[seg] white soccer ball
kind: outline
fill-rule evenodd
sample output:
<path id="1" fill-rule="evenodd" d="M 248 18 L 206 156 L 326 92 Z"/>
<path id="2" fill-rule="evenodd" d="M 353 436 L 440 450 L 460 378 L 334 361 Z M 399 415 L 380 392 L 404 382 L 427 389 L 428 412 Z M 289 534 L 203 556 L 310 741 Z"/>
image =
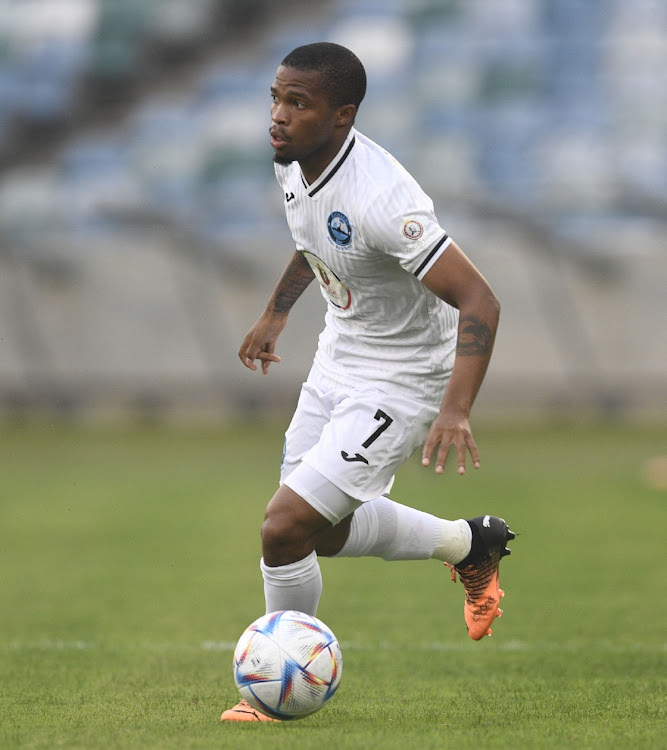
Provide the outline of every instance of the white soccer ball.
<path id="1" fill-rule="evenodd" d="M 233 666 L 235 683 L 242 697 L 255 708 L 268 716 L 283 720 L 299 719 L 318 711 L 336 693 L 342 674 L 342 653 L 337 639 L 328 626 L 315 617 L 298 611 L 285 610 L 270 613 L 255 620 L 242 634 L 235 648 Z"/>

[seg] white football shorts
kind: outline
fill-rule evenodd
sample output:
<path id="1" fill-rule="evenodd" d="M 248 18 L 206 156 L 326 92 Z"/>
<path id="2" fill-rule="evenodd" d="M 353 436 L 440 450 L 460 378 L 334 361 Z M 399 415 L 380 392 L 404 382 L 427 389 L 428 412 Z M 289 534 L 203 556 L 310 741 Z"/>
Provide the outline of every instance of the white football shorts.
<path id="1" fill-rule="evenodd" d="M 384 494 L 390 490 L 397 469 L 422 445 L 430 426 L 438 413 L 438 408 L 403 395 L 389 394 L 377 388 L 345 385 L 330 379 L 315 364 L 302 388 L 294 415 L 286 433 L 280 484 L 286 483 L 332 523 L 337 523 L 352 512 L 362 503 Z M 327 482 L 335 486 L 327 488 Z"/>

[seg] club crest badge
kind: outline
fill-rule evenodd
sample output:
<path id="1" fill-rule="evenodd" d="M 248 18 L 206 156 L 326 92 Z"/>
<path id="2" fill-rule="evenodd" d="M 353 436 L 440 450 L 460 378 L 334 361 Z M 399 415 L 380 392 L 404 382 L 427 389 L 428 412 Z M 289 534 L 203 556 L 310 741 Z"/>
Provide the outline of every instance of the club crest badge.
<path id="1" fill-rule="evenodd" d="M 349 246 L 352 240 L 352 236 L 353 232 L 352 227 L 348 218 L 345 214 L 339 211 L 334 211 L 329 216 L 327 220 L 327 228 L 330 239 L 339 247 L 345 247 Z"/>

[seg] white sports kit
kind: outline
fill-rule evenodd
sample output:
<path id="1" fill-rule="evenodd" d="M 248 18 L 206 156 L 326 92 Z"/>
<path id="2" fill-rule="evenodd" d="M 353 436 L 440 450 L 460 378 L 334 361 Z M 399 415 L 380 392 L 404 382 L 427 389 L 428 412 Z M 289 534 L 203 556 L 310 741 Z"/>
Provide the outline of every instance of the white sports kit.
<path id="1" fill-rule="evenodd" d="M 335 524 L 361 504 L 387 492 L 397 468 L 422 444 L 429 427 L 437 415 L 454 363 L 459 312 L 435 296 L 421 281 L 451 241 L 435 217 L 433 203 L 407 171 L 389 153 L 353 128 L 336 157 L 314 183 L 307 185 L 298 163 L 275 165 L 276 176 L 284 192 L 286 217 L 296 245 L 310 264 L 327 302 L 326 325 L 320 336 L 314 362 L 286 436 L 281 479 Z"/>

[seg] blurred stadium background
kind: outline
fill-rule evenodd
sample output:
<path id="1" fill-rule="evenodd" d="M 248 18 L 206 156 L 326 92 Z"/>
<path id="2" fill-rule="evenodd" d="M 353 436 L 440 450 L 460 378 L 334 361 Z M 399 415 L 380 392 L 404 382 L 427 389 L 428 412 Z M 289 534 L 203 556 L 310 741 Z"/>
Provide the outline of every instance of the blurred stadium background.
<path id="1" fill-rule="evenodd" d="M 559 415 L 667 420 L 667 273 L 667 4 L 662 0 L 339 0 L 141 0 L 0 0 L 0 418 L 12 420 L 45 415 L 49 418 L 234 419 L 289 408 L 309 364 L 323 316 L 323 303 L 314 287 L 301 300 L 280 346 L 283 361 L 266 380 L 245 371 L 235 358 L 239 342 L 257 315 L 292 249 L 267 143 L 269 86 L 281 57 L 298 44 L 325 39 L 351 46 L 367 67 L 370 85 L 357 127 L 394 153 L 433 197 L 439 220 L 486 274 L 502 299 L 503 314 L 494 363 L 478 402 L 477 413 L 521 419 Z"/>

